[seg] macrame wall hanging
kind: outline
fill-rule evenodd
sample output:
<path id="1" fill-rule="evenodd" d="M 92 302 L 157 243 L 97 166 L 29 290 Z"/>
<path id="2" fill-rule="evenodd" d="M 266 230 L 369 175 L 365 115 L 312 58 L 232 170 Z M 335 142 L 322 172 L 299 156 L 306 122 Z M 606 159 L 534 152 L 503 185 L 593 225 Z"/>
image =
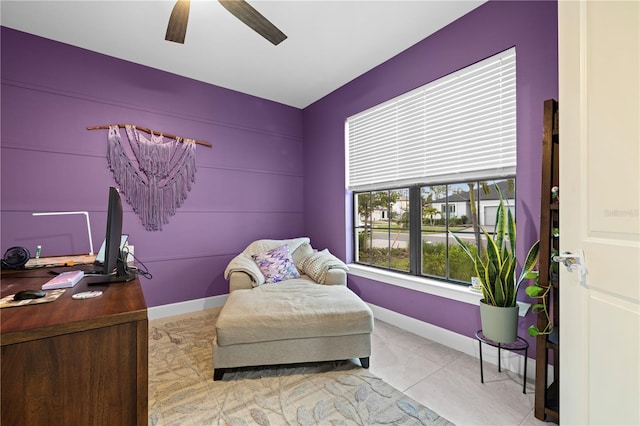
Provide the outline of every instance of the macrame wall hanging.
<path id="1" fill-rule="evenodd" d="M 195 152 L 196 143 L 212 146 L 202 142 L 159 133 L 144 129 L 150 135 L 150 139 L 143 135 L 136 126 L 129 125 L 92 126 L 89 130 L 100 128 L 108 128 L 108 138 L 107 161 L 116 181 L 129 204 L 140 218 L 145 229 L 151 231 L 162 230 L 162 226 L 168 223 L 169 217 L 173 216 L 186 199 L 196 175 Z M 120 126 L 125 128 L 130 150 L 135 160 L 130 157 L 120 134 Z"/>

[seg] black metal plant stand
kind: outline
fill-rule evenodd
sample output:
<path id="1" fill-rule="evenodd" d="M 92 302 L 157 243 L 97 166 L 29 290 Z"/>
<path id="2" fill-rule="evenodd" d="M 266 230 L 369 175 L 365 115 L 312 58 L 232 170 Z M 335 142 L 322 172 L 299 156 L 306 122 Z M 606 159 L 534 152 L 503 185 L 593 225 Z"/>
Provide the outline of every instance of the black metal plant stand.
<path id="1" fill-rule="evenodd" d="M 523 338 L 518 336 L 516 341 L 508 344 L 496 342 L 484 336 L 482 330 L 478 330 L 475 335 L 479 343 L 480 369 L 481 377 L 481 383 L 484 383 L 483 368 L 482 343 L 498 348 L 498 371 L 501 372 L 501 359 L 500 352 L 502 348 L 513 352 L 522 351 L 524 352 L 524 365 L 523 388 L 523 393 L 526 394 L 527 363 L 529 343 Z"/>

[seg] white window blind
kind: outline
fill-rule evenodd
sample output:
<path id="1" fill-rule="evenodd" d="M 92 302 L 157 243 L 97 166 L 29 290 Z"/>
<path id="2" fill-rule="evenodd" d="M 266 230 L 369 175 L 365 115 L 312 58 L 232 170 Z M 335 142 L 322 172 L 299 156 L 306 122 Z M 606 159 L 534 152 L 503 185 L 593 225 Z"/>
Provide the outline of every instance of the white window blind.
<path id="1" fill-rule="evenodd" d="M 507 50 L 349 118 L 346 124 L 347 147 L 348 187 L 352 190 L 366 190 L 429 183 L 514 175 L 516 163 L 516 74 L 515 47 Z"/>

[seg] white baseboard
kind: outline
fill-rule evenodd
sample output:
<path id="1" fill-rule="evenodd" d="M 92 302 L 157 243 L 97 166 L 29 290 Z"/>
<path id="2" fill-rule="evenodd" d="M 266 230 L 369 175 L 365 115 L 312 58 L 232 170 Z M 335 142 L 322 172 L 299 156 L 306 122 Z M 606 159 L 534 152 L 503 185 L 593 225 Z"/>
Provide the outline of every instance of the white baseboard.
<path id="1" fill-rule="evenodd" d="M 148 319 L 152 320 L 172 316 L 195 312 L 217 307 L 223 306 L 228 296 L 227 294 L 223 295 L 215 296 L 171 304 L 148 308 Z"/>
<path id="2" fill-rule="evenodd" d="M 479 348 L 478 341 L 474 338 L 465 336 L 431 324 L 404 315 L 372 304 L 368 304 L 372 310 L 375 318 L 394 326 L 439 343 L 479 359 Z M 501 365 L 503 369 L 507 369 L 521 375 L 524 369 L 524 355 L 521 351 L 517 353 L 502 349 L 501 354 L 502 358 Z M 498 352 L 497 348 L 483 344 L 483 360 L 498 366 Z M 535 355 L 533 349 L 529 347 L 529 355 L 527 363 L 527 378 L 535 381 L 536 361 L 530 355 Z"/>

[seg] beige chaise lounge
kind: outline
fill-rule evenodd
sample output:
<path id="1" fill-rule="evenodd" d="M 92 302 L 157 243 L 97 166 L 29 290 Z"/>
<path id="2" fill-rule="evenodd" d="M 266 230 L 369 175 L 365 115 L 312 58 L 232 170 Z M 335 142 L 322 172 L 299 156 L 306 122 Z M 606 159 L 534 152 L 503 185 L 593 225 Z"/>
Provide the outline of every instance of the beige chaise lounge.
<path id="1" fill-rule="evenodd" d="M 232 261 L 224 274 L 230 281 L 230 294 L 216 322 L 216 335 L 213 346 L 214 380 L 220 380 L 227 369 L 239 367 L 350 359 L 359 358 L 362 366 L 368 369 L 371 350 L 371 333 L 373 329 L 373 316 L 369 307 L 354 293 L 346 287 L 346 266 L 328 253 L 314 251 L 309 244 L 309 238 L 289 240 L 261 240 L 253 243 L 239 257 L 246 256 L 284 244 L 288 245 L 301 276 L 275 283 L 266 283 L 259 269 L 244 260 Z"/>

